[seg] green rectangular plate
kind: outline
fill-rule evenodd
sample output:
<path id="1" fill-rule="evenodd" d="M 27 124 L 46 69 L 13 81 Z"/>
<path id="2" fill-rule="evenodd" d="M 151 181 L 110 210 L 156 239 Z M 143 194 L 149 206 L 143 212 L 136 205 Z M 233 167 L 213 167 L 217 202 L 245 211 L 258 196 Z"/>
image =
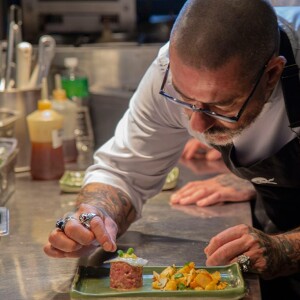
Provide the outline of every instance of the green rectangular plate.
<path id="1" fill-rule="evenodd" d="M 78 268 L 73 281 L 71 289 L 71 294 L 72 298 L 92 297 L 104 298 L 109 297 L 191 297 L 195 297 L 213 299 L 240 299 L 244 297 L 246 293 L 246 289 L 244 280 L 238 264 L 236 263 L 227 266 L 209 267 L 196 266 L 200 268 L 208 270 L 209 272 L 220 271 L 222 280 L 228 282 L 228 286 L 224 290 L 206 291 L 197 291 L 191 290 L 165 291 L 152 289 L 152 283 L 153 271 L 160 273 L 167 266 L 145 266 L 143 272 L 143 287 L 136 289 L 127 291 L 111 289 L 109 286 L 109 267 L 86 267 L 80 266 Z"/>
<path id="2" fill-rule="evenodd" d="M 85 172 L 83 171 L 65 171 L 62 177 L 59 181 L 60 187 L 62 192 L 71 193 L 78 193 L 80 190 L 83 183 L 84 176 Z"/>

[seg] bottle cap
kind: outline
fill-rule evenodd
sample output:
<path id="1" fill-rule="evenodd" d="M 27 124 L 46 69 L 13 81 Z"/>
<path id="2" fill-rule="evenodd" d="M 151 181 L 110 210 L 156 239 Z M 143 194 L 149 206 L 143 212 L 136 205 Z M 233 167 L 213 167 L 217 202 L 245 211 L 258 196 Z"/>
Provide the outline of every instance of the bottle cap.
<path id="1" fill-rule="evenodd" d="M 52 105 L 50 101 L 48 100 L 39 100 L 38 103 L 38 110 L 44 110 L 51 109 Z"/>
<path id="2" fill-rule="evenodd" d="M 78 66 L 78 58 L 76 57 L 68 57 L 64 59 L 64 63 L 65 67 L 70 68 L 74 68 Z"/>
<path id="3" fill-rule="evenodd" d="M 56 89 L 54 90 L 53 91 L 53 98 L 56 100 L 67 100 L 66 91 L 63 89 Z"/>
<path id="4" fill-rule="evenodd" d="M 56 100 L 67 100 L 66 90 L 62 89 L 61 82 L 61 76 L 58 74 L 56 74 L 55 77 L 55 89 L 53 91 L 53 98 Z"/>

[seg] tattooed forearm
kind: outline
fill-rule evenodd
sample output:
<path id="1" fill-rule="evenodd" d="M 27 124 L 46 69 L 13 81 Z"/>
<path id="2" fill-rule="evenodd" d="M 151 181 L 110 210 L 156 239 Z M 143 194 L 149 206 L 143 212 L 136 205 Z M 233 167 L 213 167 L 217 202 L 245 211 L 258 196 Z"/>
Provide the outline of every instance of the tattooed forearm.
<path id="1" fill-rule="evenodd" d="M 249 189 L 253 191 L 254 194 L 255 192 L 255 190 L 252 184 L 248 181 L 240 178 L 234 175 L 235 174 L 225 173 L 227 174 L 222 174 L 218 176 L 217 177 L 217 181 L 223 186 L 229 186 L 233 188 L 238 191 L 243 191 L 241 190 Z"/>
<path id="2" fill-rule="evenodd" d="M 132 222 L 134 221 L 136 216 L 136 212 L 127 194 L 120 190 L 112 186 L 99 183 L 92 183 L 84 187 L 79 194 L 77 200 L 77 207 L 82 203 L 92 205 L 98 209 L 100 213 L 107 214 L 117 223 L 118 227 L 118 236 L 124 233 Z"/>
<path id="3" fill-rule="evenodd" d="M 271 236 L 254 229 L 253 230 L 258 237 L 260 241 L 261 247 L 264 248 L 264 252 L 266 261 L 266 271 L 262 275 L 266 278 L 272 278 L 282 276 L 284 276 L 295 273 L 300 272 L 300 227 L 294 230 L 287 233 Z"/>

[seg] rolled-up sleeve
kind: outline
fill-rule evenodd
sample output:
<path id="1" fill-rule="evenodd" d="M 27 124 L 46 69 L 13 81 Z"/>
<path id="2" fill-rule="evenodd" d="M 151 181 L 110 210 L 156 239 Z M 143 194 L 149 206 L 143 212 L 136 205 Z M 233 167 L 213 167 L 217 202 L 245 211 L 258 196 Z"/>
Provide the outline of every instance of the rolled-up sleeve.
<path id="1" fill-rule="evenodd" d="M 181 108 L 167 101 L 159 93 L 160 86 L 168 63 L 167 52 L 167 44 L 160 52 L 157 58 L 151 65 L 145 74 L 131 100 L 127 111 L 117 125 L 114 136 L 106 143 L 97 150 L 94 155 L 94 164 L 88 168 L 86 174 L 84 182 L 85 185 L 93 182 L 99 182 L 111 185 L 121 189 L 130 196 L 132 202 L 138 213 L 138 219 L 141 215 L 142 207 L 145 201 L 159 192 L 164 184 L 165 178 L 168 173 L 177 162 L 184 146 L 189 137 L 188 130 L 188 120 Z"/>

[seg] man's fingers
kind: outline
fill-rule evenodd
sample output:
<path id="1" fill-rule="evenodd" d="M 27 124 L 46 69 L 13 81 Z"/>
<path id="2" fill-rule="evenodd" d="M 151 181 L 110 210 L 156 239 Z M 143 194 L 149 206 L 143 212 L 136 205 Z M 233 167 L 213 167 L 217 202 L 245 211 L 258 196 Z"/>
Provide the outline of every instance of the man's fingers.
<path id="1" fill-rule="evenodd" d="M 64 230 L 64 234 L 77 243 L 81 245 L 89 245 L 95 238 L 94 234 L 86 228 L 77 220 L 71 220 L 66 224 Z"/>
<path id="2" fill-rule="evenodd" d="M 197 183 L 195 182 L 190 182 L 171 195 L 170 199 L 170 203 L 173 204 L 184 204 L 190 200 L 184 199 L 189 197 L 192 195 L 197 191 L 201 191 L 201 189 L 202 183 L 198 181 Z"/>
<path id="3" fill-rule="evenodd" d="M 111 239 L 111 247 L 110 251 L 115 251 L 117 250 L 116 239 L 117 239 L 118 227 L 116 223 L 110 218 L 107 218 L 105 221 L 105 226 L 109 235 Z"/>
<path id="4" fill-rule="evenodd" d="M 240 255 L 245 253 L 250 249 L 253 244 L 253 240 L 249 235 L 245 234 L 244 234 L 239 237 L 240 238 L 234 239 L 226 243 L 221 246 L 214 252 L 210 255 L 208 257 L 206 263 L 208 266 L 217 265 L 221 265 L 228 264 Z"/>
<path id="5" fill-rule="evenodd" d="M 206 154 L 206 159 L 209 161 L 213 161 L 221 159 L 222 155 L 221 154 L 218 150 L 214 149 L 210 149 L 212 150 L 208 150 Z"/>
<path id="6" fill-rule="evenodd" d="M 100 216 L 97 216 L 92 219 L 90 223 L 91 229 L 100 245 L 102 246 L 105 251 L 110 251 L 112 252 L 116 250 L 116 242 L 117 226 L 112 219 L 108 217 L 104 217 L 103 221 Z M 112 226 L 113 222 L 115 224 L 115 228 L 113 230 L 113 224 Z"/>
<path id="7" fill-rule="evenodd" d="M 72 252 L 78 250 L 82 247 L 82 245 L 77 243 L 77 242 L 70 238 L 66 235 L 60 230 L 58 229 L 54 229 L 56 230 L 53 230 L 49 237 L 49 241 L 54 248 L 58 250 L 60 250 L 64 252 Z"/>
<path id="8" fill-rule="evenodd" d="M 209 244 L 204 250 L 204 251 L 207 256 L 211 255 L 221 247 L 221 246 L 239 238 L 244 234 L 249 232 L 249 226 L 248 226 L 244 224 L 241 224 L 236 226 L 228 228 L 212 238 Z"/>
<path id="9" fill-rule="evenodd" d="M 225 202 L 224 201 L 223 198 L 219 192 L 215 192 L 201 199 L 196 202 L 196 205 L 200 207 L 205 207 L 214 205 Z"/>
<path id="10" fill-rule="evenodd" d="M 65 256 L 65 252 L 62 251 L 53 247 L 50 243 L 47 243 L 44 247 L 43 249 L 45 253 L 46 254 L 51 257 L 56 258 L 64 258 Z"/>

